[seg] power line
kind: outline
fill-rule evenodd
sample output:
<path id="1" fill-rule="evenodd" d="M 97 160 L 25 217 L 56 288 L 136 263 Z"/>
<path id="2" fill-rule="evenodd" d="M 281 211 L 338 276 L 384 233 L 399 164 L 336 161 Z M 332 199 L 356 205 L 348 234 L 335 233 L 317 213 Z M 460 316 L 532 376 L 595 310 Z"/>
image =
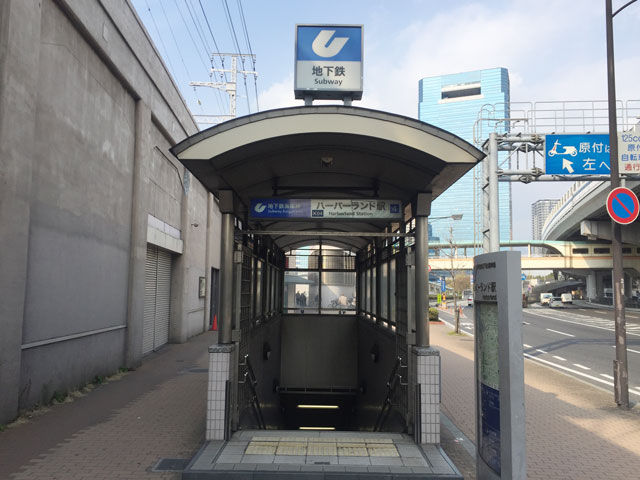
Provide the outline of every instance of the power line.
<path id="1" fill-rule="evenodd" d="M 174 78 L 178 78 L 175 74 L 175 70 L 172 65 L 165 46 L 161 35 L 158 27 L 147 0 L 145 0 L 149 14 L 151 18 L 155 28 L 161 45 L 165 53 L 164 57 L 166 60 L 169 68 Z"/>
<path id="2" fill-rule="evenodd" d="M 172 27 L 165 10 L 163 4 L 162 0 L 160 0 L 159 4 L 168 26 L 179 56 L 180 58 L 188 78 L 192 76 L 191 75 L 182 54 L 181 50 L 174 33 Z M 200 100 L 194 87 L 194 95 L 198 104 L 202 111 L 202 105 Z"/>
<path id="3" fill-rule="evenodd" d="M 228 5 L 227 0 L 222 0 L 223 7 L 225 12 L 225 14 L 232 38 L 235 46 L 236 52 L 240 53 L 241 51 L 238 41 L 230 11 Z M 245 63 L 243 58 L 242 62 Z"/>
<path id="4" fill-rule="evenodd" d="M 237 0 L 238 8 L 240 15 L 241 22 L 247 45 L 251 58 L 254 71 L 257 71 L 256 66 L 256 58 L 253 54 L 249 35 L 241 0 Z M 257 79 L 258 77 L 257 74 L 253 76 L 254 81 L 254 85 L 256 100 L 256 110 L 259 111 L 259 105 L 257 85 Z"/>
<path id="5" fill-rule="evenodd" d="M 179 13 L 186 30 L 194 46 L 194 49 L 197 53 L 200 59 L 204 66 L 205 70 L 208 68 L 194 39 L 183 15 L 178 5 L 177 0 L 173 0 L 176 8 L 177 9 Z M 206 51 L 205 49 L 205 53 L 206 55 Z"/>
<path id="6" fill-rule="evenodd" d="M 186 6 L 197 32 L 204 47 L 206 55 L 210 58 L 209 76 L 212 77 L 213 75 L 212 69 L 215 69 L 215 63 L 213 57 L 210 56 L 211 48 L 206 40 L 206 36 L 197 13 L 197 11 L 191 0 L 183 0 Z M 221 92 L 218 89 L 215 96 L 219 108 L 221 112 L 225 111 L 226 109 L 223 104 L 225 103 Z"/>
<path id="7" fill-rule="evenodd" d="M 216 52 L 214 53 L 220 54 L 220 50 L 219 49 L 209 22 L 208 18 L 201 2 L 201 0 L 198 0 L 202 12 L 210 34 L 214 44 Z M 224 70 L 224 60 L 222 57 L 221 61 L 222 65 L 222 70 Z M 225 72 L 221 72 L 224 77 L 226 83 L 227 80 Z M 213 62 L 213 56 L 212 58 L 212 64 Z"/>

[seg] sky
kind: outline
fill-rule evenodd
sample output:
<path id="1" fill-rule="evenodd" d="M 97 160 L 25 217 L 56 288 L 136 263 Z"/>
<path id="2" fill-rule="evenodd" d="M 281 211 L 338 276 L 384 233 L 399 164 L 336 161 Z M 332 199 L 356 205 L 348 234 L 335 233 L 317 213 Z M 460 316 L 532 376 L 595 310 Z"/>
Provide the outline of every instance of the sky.
<path id="1" fill-rule="evenodd" d="M 304 23 L 364 25 L 364 84 L 362 100 L 353 105 L 418 118 L 418 81 L 424 77 L 503 66 L 509 70 L 512 110 L 527 109 L 536 102 L 586 101 L 605 100 L 607 96 L 605 17 L 605 0 L 393 0 L 271 0 L 131 0 L 192 112 L 197 115 L 221 115 L 229 113 L 226 93 L 210 88 L 189 86 L 190 81 L 220 81 L 220 72 L 210 77 L 209 52 L 250 52 L 256 55 L 255 64 L 247 58 L 240 69 L 258 72 L 257 81 L 252 74 L 238 78 L 237 115 L 302 104 L 301 100 L 294 100 L 293 82 L 295 25 Z M 615 69 L 617 99 L 623 101 L 640 99 L 640 27 L 640 6 L 639 2 L 628 7 L 614 18 Z M 530 204 L 539 198 L 558 198 L 570 187 L 568 182 L 527 184 L 515 183 L 513 190 L 513 239 L 531 238 Z M 614 11 L 628 0 L 613 0 Z M 228 57 L 223 67 L 230 69 Z M 223 68 L 217 60 L 216 67 Z"/>

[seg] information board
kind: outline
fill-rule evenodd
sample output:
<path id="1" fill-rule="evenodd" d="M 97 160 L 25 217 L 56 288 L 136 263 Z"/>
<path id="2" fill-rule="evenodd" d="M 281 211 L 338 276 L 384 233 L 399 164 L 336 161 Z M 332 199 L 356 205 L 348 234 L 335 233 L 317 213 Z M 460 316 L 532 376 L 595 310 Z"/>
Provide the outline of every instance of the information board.
<path id="1" fill-rule="evenodd" d="M 398 219 L 402 219 L 402 204 L 401 200 L 385 199 L 336 199 L 282 198 L 257 198 L 251 199 L 250 212 L 250 218 L 269 218 L 304 219 L 313 218 L 346 219 L 353 220 Z"/>
<path id="2" fill-rule="evenodd" d="M 476 396 L 476 437 L 478 441 L 478 454 L 476 458 L 477 478 L 491 480 L 504 478 L 525 480 L 526 476 L 525 447 L 524 382 L 522 339 L 521 331 L 522 319 L 521 292 L 521 266 L 520 253 L 504 251 L 481 255 L 474 257 L 475 372 Z"/>

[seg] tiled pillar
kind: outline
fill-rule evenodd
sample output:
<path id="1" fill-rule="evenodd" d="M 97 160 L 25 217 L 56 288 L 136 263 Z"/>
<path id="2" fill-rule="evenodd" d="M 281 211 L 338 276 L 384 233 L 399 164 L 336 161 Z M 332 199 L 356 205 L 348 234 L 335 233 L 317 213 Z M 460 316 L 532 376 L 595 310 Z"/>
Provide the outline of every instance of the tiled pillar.
<path id="1" fill-rule="evenodd" d="M 207 401 L 206 434 L 206 440 L 224 440 L 225 436 L 225 422 L 229 420 L 225 417 L 227 398 L 225 398 L 226 384 L 230 377 L 230 366 L 234 345 L 232 344 L 224 345 L 211 345 L 208 350 L 209 354 L 208 398 Z"/>
<path id="2" fill-rule="evenodd" d="M 413 353 L 415 357 L 416 373 L 416 378 L 420 388 L 420 412 L 421 416 L 419 420 L 420 424 L 420 438 L 416 438 L 417 443 L 440 444 L 440 355 L 438 350 L 432 347 L 413 347 Z"/>

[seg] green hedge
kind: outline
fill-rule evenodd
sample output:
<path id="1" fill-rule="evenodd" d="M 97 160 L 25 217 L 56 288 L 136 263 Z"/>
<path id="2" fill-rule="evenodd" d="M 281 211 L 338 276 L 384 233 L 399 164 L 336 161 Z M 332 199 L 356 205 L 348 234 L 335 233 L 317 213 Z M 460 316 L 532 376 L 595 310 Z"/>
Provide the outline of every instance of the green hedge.
<path id="1" fill-rule="evenodd" d="M 428 317 L 430 321 L 438 321 L 438 310 L 435 308 L 429 308 Z"/>

